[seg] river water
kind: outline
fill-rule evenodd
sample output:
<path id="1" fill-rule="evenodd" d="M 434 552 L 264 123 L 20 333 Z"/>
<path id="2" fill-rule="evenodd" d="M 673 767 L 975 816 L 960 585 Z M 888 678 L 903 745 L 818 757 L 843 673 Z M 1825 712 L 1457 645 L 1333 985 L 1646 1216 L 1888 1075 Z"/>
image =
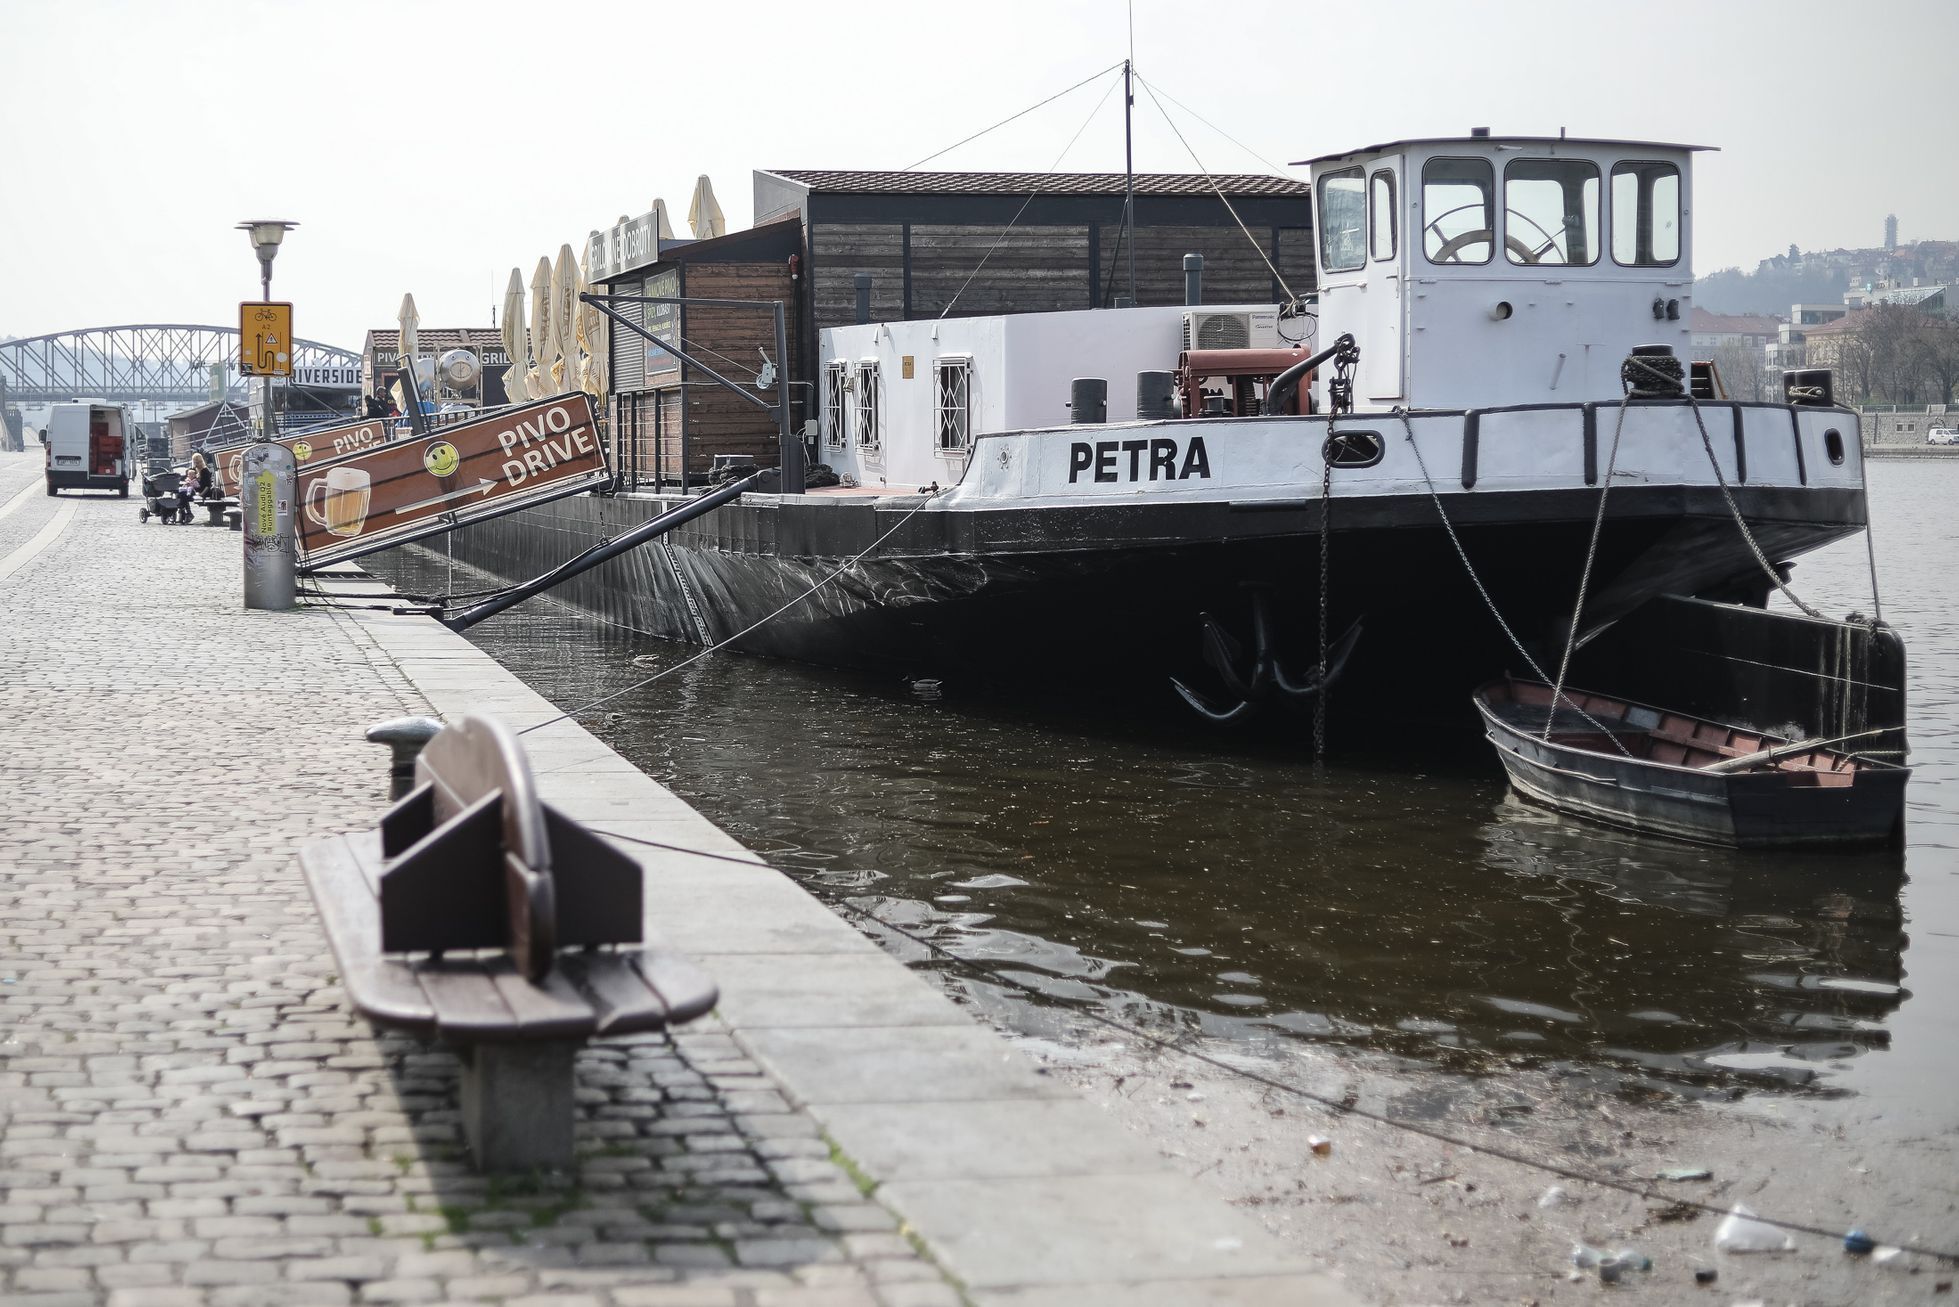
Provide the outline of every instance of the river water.
<path id="1" fill-rule="evenodd" d="M 1298 1040 L 1341 1044 L 1473 1073 L 1526 1064 L 1595 1080 L 1623 1094 L 1850 1096 L 1900 1127 L 1949 1124 L 1959 1048 L 1959 814 L 1951 797 L 1959 766 L 1959 589 L 1948 556 L 1959 465 L 1900 460 L 1869 466 L 1883 612 L 1908 641 L 1914 774 L 1904 854 L 1737 854 L 1624 835 L 1554 816 L 1517 802 L 1479 738 L 1312 766 L 1308 739 L 1253 741 L 1095 708 L 1040 707 L 738 655 L 713 655 L 584 719 L 594 732 L 822 897 L 887 920 L 1043 993 L 947 972 L 947 984 L 1009 1026 L 1039 1031 L 1055 1003 L 1222 1042 L 1249 1056 Z M 471 637 L 538 690 L 569 709 L 699 652 L 608 626 L 553 603 L 535 601 L 472 630 Z M 1868 608 L 1870 581 L 1862 537 L 1800 560 L 1794 588 L 1826 613 Z M 375 565 L 406 590 L 442 589 L 446 565 L 438 554 L 406 550 Z"/>

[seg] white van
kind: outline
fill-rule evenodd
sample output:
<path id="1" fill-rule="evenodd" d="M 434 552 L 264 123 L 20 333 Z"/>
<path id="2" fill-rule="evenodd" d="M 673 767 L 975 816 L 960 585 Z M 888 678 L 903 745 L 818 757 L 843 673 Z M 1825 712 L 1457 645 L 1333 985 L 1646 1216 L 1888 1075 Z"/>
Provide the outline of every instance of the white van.
<path id="1" fill-rule="evenodd" d="M 134 430 L 127 408 L 100 400 L 79 400 L 52 405 L 43 439 L 46 446 L 46 490 L 51 497 L 64 488 L 115 490 L 120 497 L 127 497 L 132 470 L 133 452 L 131 440 Z"/>

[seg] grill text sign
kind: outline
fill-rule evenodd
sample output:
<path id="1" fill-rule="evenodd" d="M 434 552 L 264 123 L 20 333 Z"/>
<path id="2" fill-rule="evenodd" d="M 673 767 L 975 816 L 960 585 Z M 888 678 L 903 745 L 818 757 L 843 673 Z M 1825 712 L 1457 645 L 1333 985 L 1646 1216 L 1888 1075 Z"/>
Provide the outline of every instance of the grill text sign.
<path id="1" fill-rule="evenodd" d="M 302 474 L 310 463 L 325 462 L 387 442 L 392 434 L 390 420 L 372 419 L 364 422 L 288 435 L 273 442 L 290 450 Z M 240 470 L 245 452 L 252 446 L 246 444 L 211 451 L 217 485 L 226 496 L 238 496 L 241 481 Z"/>
<path id="2" fill-rule="evenodd" d="M 421 438 L 395 441 L 328 461 L 302 465 L 297 478 L 301 569 L 310 570 L 601 484 L 609 475 L 588 395 L 569 394 L 443 429 Z"/>

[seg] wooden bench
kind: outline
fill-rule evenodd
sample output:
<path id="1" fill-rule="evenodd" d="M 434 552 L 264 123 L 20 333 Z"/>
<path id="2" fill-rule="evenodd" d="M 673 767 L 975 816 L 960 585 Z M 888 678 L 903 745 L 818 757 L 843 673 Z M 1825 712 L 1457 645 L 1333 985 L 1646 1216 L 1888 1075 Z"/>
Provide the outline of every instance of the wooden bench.
<path id="1" fill-rule="evenodd" d="M 684 958 L 643 942 L 643 874 L 637 862 L 541 801 L 516 735 L 487 717 L 470 716 L 436 734 L 414 764 L 417 786 L 383 815 L 378 830 L 330 839 L 303 849 L 298 858 L 354 1007 L 375 1023 L 450 1042 L 463 1062 L 461 1102 L 465 1131 L 479 1169 L 493 1172 L 567 1167 L 573 1160 L 574 1053 L 591 1038 L 673 1027 L 710 1011 L 719 997 L 712 981 Z"/>

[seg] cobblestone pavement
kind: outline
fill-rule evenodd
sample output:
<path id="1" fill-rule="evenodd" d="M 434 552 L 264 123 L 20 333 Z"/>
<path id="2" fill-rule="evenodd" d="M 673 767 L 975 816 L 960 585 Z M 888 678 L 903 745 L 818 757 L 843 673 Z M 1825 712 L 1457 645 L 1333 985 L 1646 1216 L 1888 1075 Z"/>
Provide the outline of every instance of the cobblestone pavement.
<path id="1" fill-rule="evenodd" d="M 677 1036 L 598 1043 L 579 1059 L 580 1161 L 576 1174 L 492 1183 L 462 1162 L 454 1058 L 442 1049 L 375 1033 L 350 1014 L 292 855 L 308 838 L 368 823 L 385 801 L 384 758 L 360 733 L 377 718 L 426 709 L 418 694 L 343 613 L 246 614 L 239 599 L 239 537 L 225 530 L 138 524 L 135 499 L 50 500 L 36 497 L 0 520 L 0 556 L 32 538 L 65 501 L 80 505 L 66 531 L 0 585 L 0 781 L 9 820 L 0 825 L 0 1304 L 229 1305 L 504 1301 L 530 1307 L 937 1306 L 961 1299 L 885 1208 L 864 1196 L 817 1129 L 711 1019 Z M 0 456 L 0 507 L 39 477 L 39 453 Z"/>

